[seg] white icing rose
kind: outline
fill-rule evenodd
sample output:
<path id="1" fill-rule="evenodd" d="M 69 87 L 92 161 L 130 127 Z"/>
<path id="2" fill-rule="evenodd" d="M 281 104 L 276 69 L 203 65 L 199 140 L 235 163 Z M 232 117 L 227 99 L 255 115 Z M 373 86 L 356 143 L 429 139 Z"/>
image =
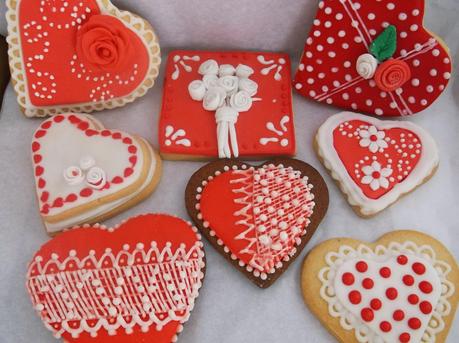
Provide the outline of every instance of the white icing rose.
<path id="1" fill-rule="evenodd" d="M 239 79 L 238 77 L 234 76 L 224 76 L 218 79 L 218 86 L 224 89 L 228 95 L 231 95 L 236 93 L 238 89 Z"/>
<path id="2" fill-rule="evenodd" d="M 236 76 L 240 77 L 241 78 L 249 78 L 254 72 L 254 70 L 250 67 L 246 65 L 240 64 L 239 64 L 236 69 Z"/>
<path id="3" fill-rule="evenodd" d="M 80 164 L 80 168 L 85 171 L 88 170 L 95 165 L 95 161 L 93 157 L 91 156 L 85 156 L 81 158 L 79 164 Z"/>
<path id="4" fill-rule="evenodd" d="M 254 81 L 246 78 L 243 78 L 239 79 L 239 90 L 248 92 L 251 96 L 257 95 L 256 94 L 258 90 L 258 84 Z"/>
<path id="5" fill-rule="evenodd" d="M 216 110 L 224 104 L 226 97 L 226 90 L 220 87 L 213 87 L 208 90 L 205 95 L 203 101 L 203 106 L 205 110 L 210 111 L 214 111 Z"/>
<path id="6" fill-rule="evenodd" d="M 198 101 L 202 101 L 206 93 L 206 87 L 204 82 L 200 80 L 194 80 L 189 84 L 188 89 L 190 95 L 193 100 Z"/>
<path id="7" fill-rule="evenodd" d="M 88 172 L 86 176 L 86 181 L 89 186 L 94 189 L 98 189 L 99 190 L 105 187 L 106 183 L 106 176 L 105 171 L 100 168 L 96 167 L 92 167 Z"/>
<path id="8" fill-rule="evenodd" d="M 207 90 L 208 89 L 218 86 L 218 76 L 213 74 L 206 74 L 208 75 L 204 75 L 202 79 Z"/>
<path id="9" fill-rule="evenodd" d="M 244 91 L 240 91 L 235 94 L 232 95 L 230 99 L 230 106 L 239 112 L 245 112 L 249 110 L 252 106 L 252 100 L 251 96 L 248 92 Z"/>
<path id="10" fill-rule="evenodd" d="M 220 66 L 219 71 L 219 75 L 220 77 L 227 76 L 232 76 L 235 74 L 236 70 L 233 65 L 228 64 L 224 64 Z"/>
<path id="11" fill-rule="evenodd" d="M 198 71 L 200 75 L 209 75 L 207 74 L 217 75 L 219 71 L 219 66 L 217 62 L 217 61 L 210 59 L 201 64 Z"/>
<path id="12" fill-rule="evenodd" d="M 360 76 L 367 80 L 373 78 L 377 69 L 378 65 L 378 60 L 370 54 L 367 53 L 360 56 L 357 61 L 356 68 L 357 71 Z"/>
<path id="13" fill-rule="evenodd" d="M 66 169 L 63 174 L 64 178 L 68 185 L 74 186 L 80 184 L 84 179 L 83 173 L 81 169 L 79 167 L 75 166 L 71 166 Z"/>

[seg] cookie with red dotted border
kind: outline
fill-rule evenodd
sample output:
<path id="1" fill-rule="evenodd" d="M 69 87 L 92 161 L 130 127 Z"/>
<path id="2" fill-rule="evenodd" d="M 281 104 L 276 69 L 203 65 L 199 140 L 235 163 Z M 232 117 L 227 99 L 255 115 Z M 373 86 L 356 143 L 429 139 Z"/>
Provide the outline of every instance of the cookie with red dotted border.
<path id="1" fill-rule="evenodd" d="M 351 238 L 338 238 L 329 240 L 320 244 L 309 253 L 304 262 L 301 279 L 302 290 L 305 303 L 331 334 L 343 343 L 358 342 L 445 342 L 457 308 L 459 297 L 456 287 L 459 283 L 459 269 L 455 259 L 443 244 L 432 237 L 416 231 L 393 231 L 381 237 L 374 243 L 365 243 Z"/>
<path id="2" fill-rule="evenodd" d="M 119 131 L 106 128 L 92 116 L 83 114 L 61 114 L 52 117 L 42 123 L 34 134 L 31 149 L 39 211 L 49 235 L 57 234 L 64 229 L 78 225 L 103 221 L 135 205 L 150 195 L 156 187 L 160 179 L 162 168 L 161 160 L 147 141 L 142 138 Z"/>
<path id="3" fill-rule="evenodd" d="M 123 106 L 144 95 L 153 85 L 158 74 L 161 59 L 158 39 L 150 24 L 145 20 L 129 12 L 119 10 L 108 0 L 7 0 L 7 12 L 10 67 L 19 105 L 27 117 L 40 117 L 68 112 L 91 112 Z"/>
<path id="4" fill-rule="evenodd" d="M 319 8 L 307 41 L 294 82 L 295 87 L 299 93 L 314 100 L 345 109 L 381 116 L 403 116 L 418 113 L 429 107 L 441 94 L 449 82 L 452 68 L 451 57 L 445 43 L 425 28 L 423 24 L 425 0 L 399 1 L 388 0 L 374 1 L 344 0 L 325 0 L 319 2 Z"/>
<path id="5" fill-rule="evenodd" d="M 97 224 L 68 230 L 42 246 L 29 264 L 26 285 L 32 304 L 46 327 L 56 337 L 68 343 L 109 342 L 114 343 L 139 342 L 174 343 L 185 322 L 189 319 L 203 282 L 205 270 L 205 255 L 201 238 L 194 226 L 182 219 L 163 214 L 144 214 L 127 220 L 114 228 L 110 228 Z"/>
<path id="6" fill-rule="evenodd" d="M 435 173 L 439 165 L 439 155 L 436 143 L 427 131 L 408 121 L 394 121 L 382 120 L 351 112 L 343 112 L 330 117 L 319 129 L 316 135 L 314 147 L 319 158 L 337 183 L 356 213 L 363 217 L 372 217 L 394 203 L 402 196 L 411 192 L 416 188 L 427 182 Z"/>
<path id="7" fill-rule="evenodd" d="M 223 160 L 211 163 L 198 170 L 191 178 L 186 188 L 185 199 L 188 213 L 199 229 L 215 248 L 235 267 L 259 287 L 264 288 L 271 286 L 300 254 L 318 227 L 327 212 L 329 200 L 328 190 L 324 180 L 314 168 L 302 161 L 291 159 L 275 159 L 254 167 L 238 160 Z"/>

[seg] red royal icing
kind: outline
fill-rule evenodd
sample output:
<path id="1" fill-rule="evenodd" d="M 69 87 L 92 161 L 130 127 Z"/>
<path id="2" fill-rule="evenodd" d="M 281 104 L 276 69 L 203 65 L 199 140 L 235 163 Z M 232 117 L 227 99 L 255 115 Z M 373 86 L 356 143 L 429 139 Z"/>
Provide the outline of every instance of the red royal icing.
<path id="1" fill-rule="evenodd" d="M 378 66 L 375 74 L 374 79 L 378 88 L 384 91 L 388 92 L 392 92 L 403 86 L 407 81 L 411 79 L 411 71 L 409 65 L 405 61 L 397 60 L 389 60 Z"/>
<path id="2" fill-rule="evenodd" d="M 373 1 L 325 0 L 319 2 L 319 9 L 308 37 L 299 68 L 294 81 L 295 88 L 303 95 L 324 103 L 355 111 L 386 116 L 397 116 L 418 113 L 432 104 L 442 93 L 450 79 L 452 67 L 450 56 L 445 48 L 423 25 L 425 0 L 399 1 L 387 0 Z M 397 48 L 393 57 L 408 64 L 411 71 L 411 79 L 403 84 L 400 91 L 386 91 L 379 88 L 373 78 L 366 80 L 357 73 L 356 62 L 361 55 L 369 52 L 370 43 L 389 25 L 394 25 L 397 29 Z"/>
<path id="3" fill-rule="evenodd" d="M 399 183 L 403 182 L 411 173 L 420 160 L 422 152 L 422 143 L 417 135 L 409 130 L 400 128 L 381 129 L 362 120 L 351 120 L 341 124 L 333 131 L 333 145 L 346 169 L 353 180 L 368 198 L 377 199 L 389 192 Z"/>

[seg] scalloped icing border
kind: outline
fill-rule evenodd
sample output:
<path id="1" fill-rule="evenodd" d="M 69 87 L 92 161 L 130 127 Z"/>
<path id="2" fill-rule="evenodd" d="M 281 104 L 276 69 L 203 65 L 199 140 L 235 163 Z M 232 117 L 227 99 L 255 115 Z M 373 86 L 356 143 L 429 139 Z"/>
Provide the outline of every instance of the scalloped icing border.
<path id="1" fill-rule="evenodd" d="M 22 52 L 18 30 L 18 23 L 17 8 L 21 0 L 6 0 L 7 10 L 6 17 L 8 24 L 8 35 L 7 39 L 9 46 L 8 52 L 13 85 L 17 95 L 17 101 L 23 112 L 27 117 L 45 117 L 67 112 L 88 113 L 121 107 L 136 100 L 136 99 L 145 95 L 149 89 L 153 87 L 159 74 L 159 69 L 161 62 L 160 48 L 158 38 L 151 25 L 144 19 L 130 12 L 121 10 L 112 4 L 110 0 L 96 0 L 100 10 L 104 13 L 113 16 L 122 21 L 134 32 L 139 36 L 149 51 L 150 59 L 149 70 L 145 77 L 144 81 L 129 95 L 104 102 L 76 104 L 65 106 L 36 107 L 30 104 L 27 87 L 26 76 L 24 72 L 23 63 Z"/>
<path id="2" fill-rule="evenodd" d="M 410 240 L 403 243 L 395 242 L 390 242 L 387 247 L 383 245 L 378 245 L 373 249 L 362 243 L 355 249 L 347 245 L 340 246 L 338 252 L 334 251 L 330 251 L 325 255 L 325 259 L 327 266 L 320 270 L 318 277 L 322 284 L 320 291 L 320 297 L 327 302 L 329 315 L 336 318 L 339 318 L 341 327 L 346 330 L 355 330 L 355 336 L 358 342 L 373 342 L 373 338 L 378 335 L 360 320 L 350 321 L 348 315 L 353 316 L 340 302 L 336 295 L 332 295 L 329 291 L 333 281 L 327 277 L 330 271 L 335 272 L 339 266 L 335 264 L 336 259 L 352 255 L 353 257 L 364 255 L 367 257 L 380 256 L 389 252 L 404 253 L 408 252 L 424 259 L 432 265 L 437 272 L 442 286 L 442 292 L 438 302 L 433 311 L 428 326 L 423 335 L 422 342 L 435 342 L 437 333 L 441 332 L 445 326 L 443 317 L 448 315 L 451 309 L 451 305 L 447 299 L 453 295 L 455 291 L 455 286 L 446 277 L 452 269 L 449 264 L 436 258 L 436 254 L 433 248 L 428 245 L 419 246 Z M 342 310 L 340 311 L 334 306 L 337 304 L 341 305 Z M 442 313 L 438 309 L 440 303 L 442 303 Z"/>

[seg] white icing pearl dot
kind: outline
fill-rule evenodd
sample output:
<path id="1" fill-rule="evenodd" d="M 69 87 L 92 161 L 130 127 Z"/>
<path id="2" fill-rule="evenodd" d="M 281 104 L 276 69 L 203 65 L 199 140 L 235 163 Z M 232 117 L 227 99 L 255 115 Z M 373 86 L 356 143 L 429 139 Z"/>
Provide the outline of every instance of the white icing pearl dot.
<path id="1" fill-rule="evenodd" d="M 388 3 L 387 5 L 387 9 L 391 10 L 395 9 L 395 7 L 394 3 Z"/>
<path id="2" fill-rule="evenodd" d="M 369 13 L 368 15 L 368 19 L 370 20 L 374 20 L 376 17 L 377 16 L 373 13 Z"/>
<path id="3" fill-rule="evenodd" d="M 400 13 L 398 17 L 399 19 L 399 20 L 403 21 L 407 19 L 407 14 L 402 12 L 403 13 Z"/>
<path id="4" fill-rule="evenodd" d="M 418 30 L 418 25 L 416 24 L 414 24 L 410 26 L 410 30 L 414 32 Z"/>
<path id="5" fill-rule="evenodd" d="M 436 77 L 438 73 L 436 69 L 431 69 L 430 71 L 430 75 L 434 77 L 435 75 Z"/>
<path id="6" fill-rule="evenodd" d="M 412 85 L 416 87 L 419 86 L 420 82 L 420 80 L 415 78 L 416 79 L 413 79 L 411 83 L 412 83 Z"/>
<path id="7" fill-rule="evenodd" d="M 338 36 L 342 38 L 346 36 L 346 32 L 342 30 L 338 32 Z"/>

